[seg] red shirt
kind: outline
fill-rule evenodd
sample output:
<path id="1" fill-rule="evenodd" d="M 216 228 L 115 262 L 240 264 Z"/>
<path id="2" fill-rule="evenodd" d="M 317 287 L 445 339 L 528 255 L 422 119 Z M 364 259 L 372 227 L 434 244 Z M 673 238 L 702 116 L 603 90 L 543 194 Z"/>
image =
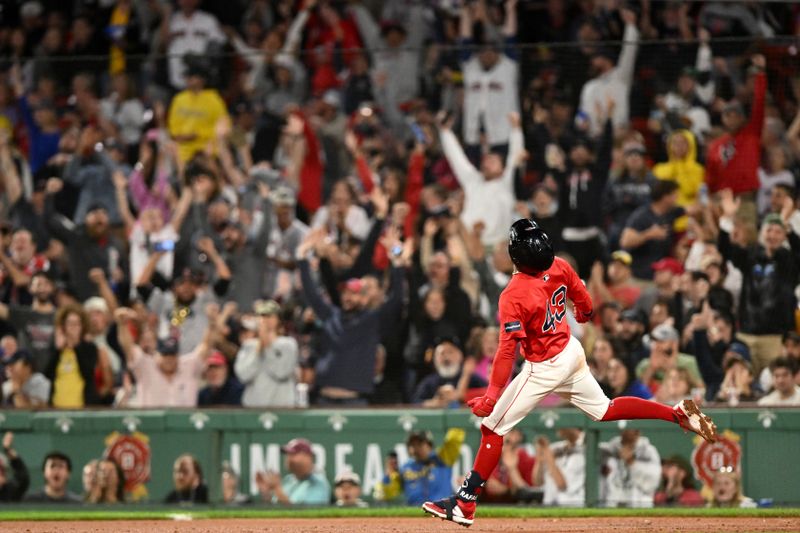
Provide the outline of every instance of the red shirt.
<path id="1" fill-rule="evenodd" d="M 571 334 L 566 318 L 566 307 L 568 298 L 574 302 L 576 319 L 582 323 L 590 319 L 593 311 L 591 298 L 585 286 L 573 269 L 566 261 L 557 257 L 549 270 L 535 277 L 522 273 L 515 273 L 499 299 L 500 330 L 500 342 L 494 362 L 487 395 L 497 398 L 507 382 L 515 357 L 516 343 L 520 342 L 520 351 L 527 361 L 537 362 L 548 360 L 561 352 L 569 341 Z"/>
<path id="2" fill-rule="evenodd" d="M 761 136 L 764 120 L 765 97 L 767 88 L 766 75 L 762 72 L 756 75 L 750 121 L 739 131 L 733 135 L 726 134 L 712 142 L 708 147 L 705 179 L 708 185 L 709 192 L 714 193 L 729 187 L 736 194 L 757 190 L 760 185 L 757 171 L 761 161 Z"/>
<path id="3" fill-rule="evenodd" d="M 550 269 L 536 277 L 521 273 L 516 273 L 500 297 L 499 304 L 501 331 L 500 339 L 501 343 L 521 341 L 521 352 L 528 361 L 540 362 L 551 358 L 561 352 L 567 344 L 571 334 L 569 326 L 565 319 L 567 298 L 574 302 L 578 317 L 592 315 L 592 305 L 591 298 L 585 286 L 567 262 L 557 257 Z"/>

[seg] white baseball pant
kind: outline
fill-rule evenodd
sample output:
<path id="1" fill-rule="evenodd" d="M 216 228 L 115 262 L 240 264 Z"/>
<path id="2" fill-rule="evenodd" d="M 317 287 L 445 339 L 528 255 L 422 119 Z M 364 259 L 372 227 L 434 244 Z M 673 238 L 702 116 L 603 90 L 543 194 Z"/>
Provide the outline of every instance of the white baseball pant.
<path id="1" fill-rule="evenodd" d="M 525 362 L 522 369 L 502 394 L 490 415 L 483 420 L 483 425 L 497 434 L 504 435 L 516 426 L 524 417 L 528 415 L 545 396 L 553 392 L 568 400 L 592 419 L 599 420 L 606 414 L 610 401 L 589 370 L 583 348 L 575 337 L 571 337 L 567 345 L 562 352 L 548 360 L 541 362 Z"/>

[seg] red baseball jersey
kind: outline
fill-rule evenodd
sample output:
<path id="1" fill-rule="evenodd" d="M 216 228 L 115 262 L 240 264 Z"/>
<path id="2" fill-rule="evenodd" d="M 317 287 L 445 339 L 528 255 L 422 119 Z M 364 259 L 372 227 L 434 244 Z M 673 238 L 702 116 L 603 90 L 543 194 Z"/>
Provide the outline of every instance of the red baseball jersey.
<path id="1" fill-rule="evenodd" d="M 551 358 L 561 352 L 566 346 L 571 335 L 570 328 L 566 320 L 566 307 L 568 298 L 574 302 L 576 318 L 579 322 L 586 322 L 593 313 L 591 298 L 584 284 L 569 264 L 557 256 L 549 270 L 534 277 L 523 273 L 516 273 L 501 295 L 499 301 L 500 325 L 501 329 L 500 338 L 501 345 L 520 342 L 522 355 L 529 361 L 540 362 Z"/>

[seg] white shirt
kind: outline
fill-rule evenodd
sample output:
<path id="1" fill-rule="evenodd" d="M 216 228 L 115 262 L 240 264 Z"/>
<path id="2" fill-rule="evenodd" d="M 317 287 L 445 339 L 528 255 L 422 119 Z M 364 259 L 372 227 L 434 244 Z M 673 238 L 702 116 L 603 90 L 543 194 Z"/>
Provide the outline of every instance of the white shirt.
<path id="1" fill-rule="evenodd" d="M 627 25 L 623 38 L 625 42 L 616 66 L 606 73 L 586 82 L 582 89 L 580 101 L 580 110 L 587 114 L 590 120 L 590 133 L 595 137 L 601 135 L 603 128 L 603 123 L 597 113 L 597 105 L 603 110 L 607 110 L 607 102 L 610 97 L 616 104 L 613 116 L 613 123 L 615 127 L 627 125 L 629 120 L 629 107 L 628 102 L 630 89 L 632 84 L 639 37 L 639 32 L 635 25 Z"/>
<path id="2" fill-rule="evenodd" d="M 133 403 L 135 407 L 151 408 L 164 407 L 193 407 L 197 406 L 199 386 L 205 366 L 205 358 L 201 356 L 200 347 L 188 354 L 178 356 L 178 366 L 176 371 L 170 378 L 162 373 L 157 364 L 157 356 L 145 354 L 139 346 L 134 346 L 133 360 L 128 366 L 137 381 L 137 390 Z"/>
<path id="3" fill-rule="evenodd" d="M 467 144 L 475 145 L 480 142 L 480 128 L 483 124 L 489 146 L 507 143 L 512 130 L 507 119 L 509 112 L 519 112 L 518 85 L 518 63 L 503 54 L 491 69 L 483 70 L 477 55 L 473 57 L 463 65 L 464 77 L 464 139 Z"/>
<path id="4" fill-rule="evenodd" d="M 132 286 L 132 291 L 135 291 L 135 285 L 153 253 L 151 247 L 153 243 L 171 240 L 177 243 L 179 236 L 171 225 L 167 224 L 160 231 L 149 234 L 149 240 L 139 222 L 134 227 L 129 238 L 130 246 L 129 258 Z M 174 252 L 165 252 L 156 265 L 156 271 L 162 275 L 165 279 L 169 280 L 173 277 Z"/>
<path id="5" fill-rule="evenodd" d="M 553 444 L 551 448 L 555 458 L 556 465 L 560 470 L 566 482 L 567 486 L 563 492 L 559 490 L 550 472 L 546 472 L 544 478 L 544 486 L 543 505 L 583 507 L 585 499 L 585 471 L 586 467 L 584 438 L 582 434 L 574 447 L 570 447 L 568 441 L 560 441 Z"/>
<path id="6" fill-rule="evenodd" d="M 758 400 L 757 404 L 760 406 L 772 406 L 776 407 L 785 406 L 800 406 L 800 386 L 795 385 L 794 392 L 789 398 L 783 398 L 780 394 L 780 392 L 776 390 Z"/>
<path id="7" fill-rule="evenodd" d="M 639 436 L 634 448 L 634 460 L 630 465 L 620 458 L 621 437 L 616 437 L 607 443 L 602 443 L 600 447 L 601 451 L 608 455 L 605 465 L 608 471 L 604 481 L 605 493 L 603 500 L 605 505 L 609 507 L 653 507 L 653 499 L 661 478 L 661 462 L 659 453 L 646 437 Z"/>
<path id="8" fill-rule="evenodd" d="M 188 53 L 200 55 L 204 54 L 209 43 L 214 42 L 223 42 L 225 38 L 217 20 L 214 16 L 201 10 L 196 10 L 189 18 L 180 10 L 172 15 L 169 25 L 169 33 L 170 39 L 168 48 L 169 60 L 169 79 L 172 86 L 177 89 L 185 89 L 185 82 L 184 71 L 185 67 L 184 56 Z"/>
<path id="9" fill-rule="evenodd" d="M 468 159 L 455 135 L 451 130 L 443 129 L 440 134 L 442 147 L 449 164 L 464 192 L 464 207 L 460 218 L 469 231 L 477 221 L 482 221 L 485 225 L 481 240 L 485 246 L 492 246 L 507 239 L 510 225 L 520 217 L 514 213 L 515 202 L 514 187 L 514 165 L 523 147 L 523 136 L 520 128 L 512 129 L 509 141 L 509 150 L 504 171 L 501 177 L 487 181 L 482 174 Z"/>

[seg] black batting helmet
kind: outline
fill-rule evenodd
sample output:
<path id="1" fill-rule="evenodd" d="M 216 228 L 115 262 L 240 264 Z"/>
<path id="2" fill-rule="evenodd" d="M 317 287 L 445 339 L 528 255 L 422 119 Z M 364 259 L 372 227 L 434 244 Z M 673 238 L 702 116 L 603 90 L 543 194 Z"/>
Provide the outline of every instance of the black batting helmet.
<path id="1" fill-rule="evenodd" d="M 550 268 L 554 260 L 554 253 L 551 241 L 546 233 L 540 228 L 536 222 L 530 219 L 520 219 L 513 223 L 510 229 L 508 251 L 511 258 L 518 271 L 531 275 L 535 275 Z"/>

